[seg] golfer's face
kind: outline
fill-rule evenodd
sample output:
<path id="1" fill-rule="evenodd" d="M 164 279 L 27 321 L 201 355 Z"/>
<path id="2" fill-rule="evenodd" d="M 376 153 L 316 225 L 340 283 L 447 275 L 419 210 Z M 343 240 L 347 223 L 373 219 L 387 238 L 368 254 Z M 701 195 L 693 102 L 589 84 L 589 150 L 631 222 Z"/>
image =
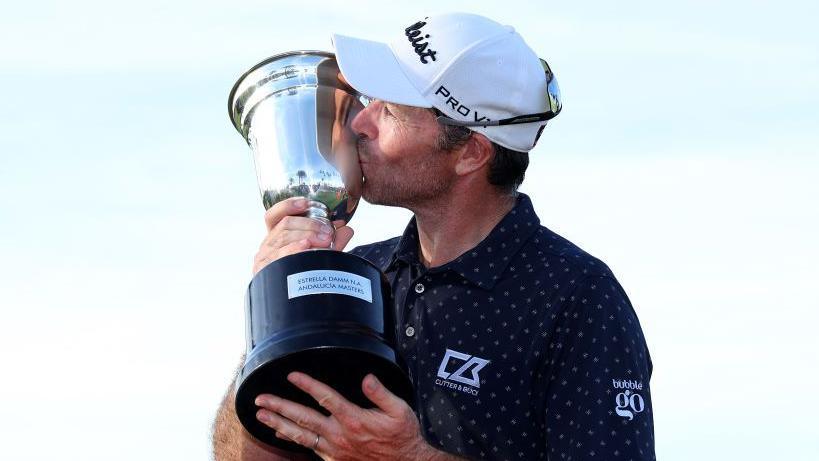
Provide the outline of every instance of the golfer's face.
<path id="1" fill-rule="evenodd" d="M 437 142 L 440 128 L 434 115 L 427 109 L 402 105 L 375 99 L 349 123 L 357 137 L 359 157 L 362 171 L 366 180 L 364 184 L 363 198 L 371 203 L 409 208 L 425 201 L 439 199 L 454 182 L 454 161 L 457 157 L 441 150 Z"/>

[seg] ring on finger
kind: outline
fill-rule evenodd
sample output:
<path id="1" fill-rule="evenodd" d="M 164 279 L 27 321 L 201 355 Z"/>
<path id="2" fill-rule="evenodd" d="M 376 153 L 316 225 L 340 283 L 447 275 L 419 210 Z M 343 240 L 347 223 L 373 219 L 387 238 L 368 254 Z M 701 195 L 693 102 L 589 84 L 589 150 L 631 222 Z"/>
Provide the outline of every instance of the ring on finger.
<path id="1" fill-rule="evenodd" d="M 320 440 L 320 435 L 316 433 L 316 437 L 312 447 L 313 452 L 314 451 L 316 450 Z"/>

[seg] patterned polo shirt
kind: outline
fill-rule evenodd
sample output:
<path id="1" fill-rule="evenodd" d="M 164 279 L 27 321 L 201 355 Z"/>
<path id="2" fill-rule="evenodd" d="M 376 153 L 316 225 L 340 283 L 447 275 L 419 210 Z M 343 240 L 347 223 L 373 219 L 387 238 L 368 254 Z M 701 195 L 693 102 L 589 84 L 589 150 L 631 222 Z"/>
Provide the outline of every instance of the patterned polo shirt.
<path id="1" fill-rule="evenodd" d="M 416 409 L 426 440 L 434 446 L 458 456 L 473 459 L 523 460 L 655 460 L 652 407 L 649 389 L 652 364 L 638 319 L 624 291 L 605 264 L 541 225 L 528 197 L 520 193 L 515 206 L 480 244 L 445 265 L 429 269 L 419 262 L 417 225 L 413 217 L 402 236 L 357 248 L 352 253 L 366 258 L 382 269 L 391 284 L 397 324 L 398 350 L 407 363 L 416 395 Z"/>

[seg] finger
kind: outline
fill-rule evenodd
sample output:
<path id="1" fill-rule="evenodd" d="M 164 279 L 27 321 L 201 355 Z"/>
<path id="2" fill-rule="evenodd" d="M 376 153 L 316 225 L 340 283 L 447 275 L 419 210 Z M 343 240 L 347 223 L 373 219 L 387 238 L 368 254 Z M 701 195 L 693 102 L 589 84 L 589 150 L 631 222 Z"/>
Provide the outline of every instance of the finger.
<path id="1" fill-rule="evenodd" d="M 303 197 L 292 197 L 274 204 L 265 213 L 264 219 L 268 231 L 272 230 L 285 216 L 292 215 L 298 215 L 305 212 L 307 208 L 307 200 Z"/>
<path id="2" fill-rule="evenodd" d="M 333 226 L 337 229 L 346 225 L 346 221 L 342 219 L 340 219 L 332 221 Z"/>
<path id="3" fill-rule="evenodd" d="M 391 392 L 372 374 L 368 374 L 362 382 L 362 389 L 366 397 L 389 416 L 400 417 L 404 415 L 409 406 L 405 401 Z"/>
<path id="4" fill-rule="evenodd" d="M 301 390 L 308 394 L 321 406 L 326 409 L 336 417 L 341 419 L 355 416 L 355 413 L 359 408 L 347 400 L 336 391 L 327 385 L 303 373 L 297 372 L 292 372 L 286 377 L 289 381 Z"/>
<path id="5" fill-rule="evenodd" d="M 348 226 L 344 226 L 336 229 L 334 244 L 335 249 L 342 251 L 346 246 L 352 238 L 354 234 L 354 230 Z"/>
<path id="6" fill-rule="evenodd" d="M 275 413 L 293 422 L 298 426 L 309 430 L 318 434 L 325 434 L 329 432 L 329 418 L 325 416 L 313 409 L 285 399 L 269 394 L 262 394 L 256 398 L 255 403 L 257 406 Z"/>
<path id="7" fill-rule="evenodd" d="M 320 232 L 312 230 L 282 230 L 276 229 L 270 232 L 259 247 L 259 253 L 269 252 L 273 253 L 281 247 L 294 242 L 306 239 L 311 239 L 321 246 L 327 246 L 332 240 L 333 230 L 328 228 L 326 232 Z"/>
<path id="8" fill-rule="evenodd" d="M 305 429 L 300 427 L 293 422 L 273 412 L 263 409 L 259 409 L 256 413 L 257 420 L 274 430 L 278 438 L 291 441 L 300 445 L 310 448 L 315 439 L 315 434 Z"/>
<path id="9" fill-rule="evenodd" d="M 272 253 L 265 253 L 261 252 L 254 258 L 253 275 L 254 275 L 273 261 L 287 255 L 294 254 L 308 249 L 312 246 L 308 239 L 304 239 L 296 242 L 293 242 L 283 247 Z"/>
<path id="10" fill-rule="evenodd" d="M 311 244 L 309 239 L 302 239 L 288 244 L 282 247 L 277 250 L 274 259 L 278 259 L 284 256 L 297 253 L 305 250 L 309 249 Z"/>
<path id="11" fill-rule="evenodd" d="M 314 234 L 308 237 L 312 248 L 326 248 L 331 246 L 333 242 L 334 234 L 329 234 L 322 233 L 318 234 Z"/>
<path id="12" fill-rule="evenodd" d="M 334 225 L 318 218 L 313 218 L 302 216 L 294 216 L 290 215 L 282 218 L 279 222 L 276 227 L 282 230 L 308 230 L 316 232 L 332 233 L 334 229 Z"/>

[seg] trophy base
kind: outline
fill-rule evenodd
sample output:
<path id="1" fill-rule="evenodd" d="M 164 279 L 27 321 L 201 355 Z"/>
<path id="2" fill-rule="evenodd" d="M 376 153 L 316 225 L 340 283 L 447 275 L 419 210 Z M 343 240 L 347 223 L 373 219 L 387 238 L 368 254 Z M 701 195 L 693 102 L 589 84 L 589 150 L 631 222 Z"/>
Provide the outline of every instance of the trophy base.
<path id="1" fill-rule="evenodd" d="M 247 431 L 260 442 L 292 452 L 312 452 L 307 448 L 275 437 L 274 430 L 257 420 L 255 400 L 259 394 L 272 394 L 329 415 L 313 398 L 287 381 L 288 374 L 294 371 L 302 372 L 330 386 L 351 402 L 366 409 L 375 406 L 362 394 L 362 380 L 371 372 L 392 392 L 412 405 L 413 390 L 401 360 L 393 347 L 395 330 L 388 285 L 378 269 L 363 258 L 331 250 L 313 250 L 284 257 L 263 268 L 251 281 L 246 305 L 250 348 L 237 380 L 235 405 L 238 418 Z"/>
<path id="2" fill-rule="evenodd" d="M 375 405 L 364 396 L 362 389 L 362 381 L 367 374 L 373 373 L 390 391 L 411 403 L 412 389 L 403 371 L 392 361 L 383 357 L 394 353 L 384 344 L 384 351 L 367 351 L 360 349 L 361 336 L 344 335 L 334 330 L 330 336 L 327 331 L 318 331 L 313 334 L 295 338 L 287 344 L 273 344 L 254 355 L 254 362 L 258 362 L 257 367 L 243 378 L 236 392 L 236 410 L 238 418 L 248 432 L 261 442 L 289 451 L 298 452 L 311 452 L 307 448 L 275 437 L 273 430 L 256 419 L 256 413 L 259 408 L 254 402 L 258 395 L 269 393 L 317 410 L 326 415 L 330 414 L 310 396 L 287 381 L 287 375 L 294 371 L 302 372 L 330 386 L 351 402 L 364 408 L 371 408 Z M 298 351 L 287 355 L 281 355 L 284 348 Z M 254 365 L 248 362 L 244 370 Z"/>

